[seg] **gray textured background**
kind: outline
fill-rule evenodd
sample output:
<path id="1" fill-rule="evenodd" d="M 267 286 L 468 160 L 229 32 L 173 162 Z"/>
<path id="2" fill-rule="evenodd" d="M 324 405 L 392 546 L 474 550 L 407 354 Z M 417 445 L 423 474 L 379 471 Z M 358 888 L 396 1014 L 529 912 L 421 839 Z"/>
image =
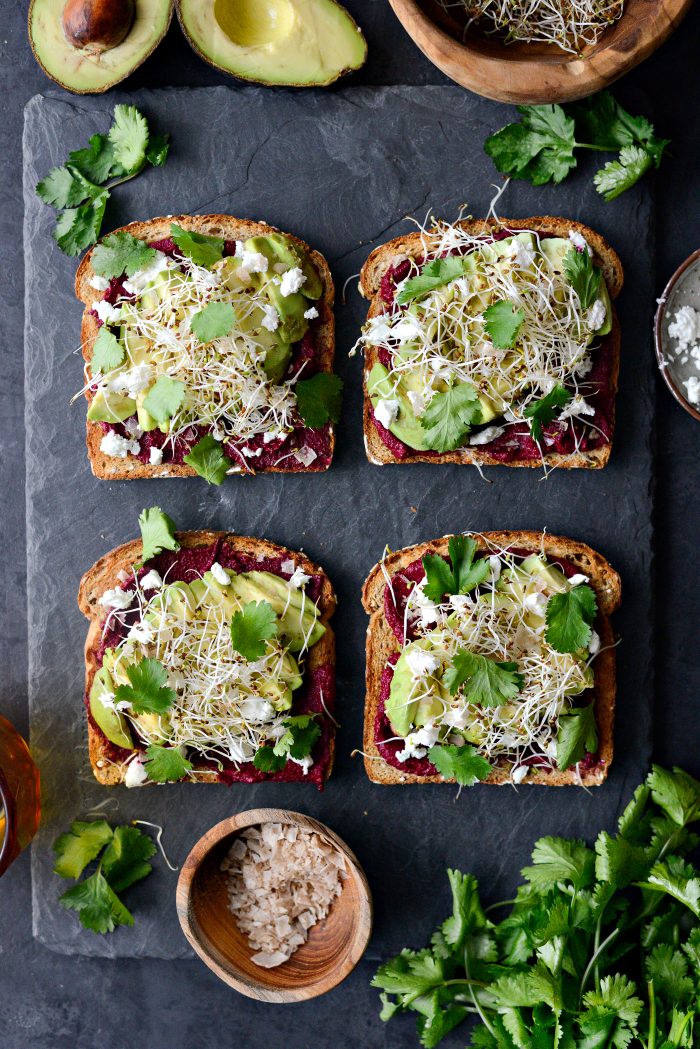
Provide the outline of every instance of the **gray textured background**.
<path id="1" fill-rule="evenodd" d="M 317 1002 L 285 1009 L 247 1001 L 227 990 L 196 961 L 106 960 L 56 956 L 32 939 L 29 856 L 23 856 L 3 878 L 0 887 L 0 1023 L 4 1049 L 125 1049 L 136 1041 L 153 1049 L 235 1044 L 252 1049 L 317 1049 L 356 1044 L 372 1049 L 416 1045 L 411 1020 L 384 1028 L 378 1021 L 376 993 L 367 988 L 373 965 L 364 962 L 340 989 Z M 5 380 L 0 387 L 0 488 L 3 492 L 3 533 L 9 554 L 3 589 L 1 711 L 27 729 L 27 666 L 24 556 L 22 356 L 21 155 L 22 106 L 34 94 L 50 86 L 31 58 L 24 26 L 26 3 L 18 2 L 0 10 L 0 147 L 0 194 L 4 257 L 0 327 Z M 657 382 L 656 448 L 657 536 L 654 754 L 659 761 L 680 763 L 698 775 L 696 696 L 699 680 L 696 644 L 700 595 L 696 584 L 699 508 L 698 429 Z M 700 222 L 697 217 L 698 161 L 696 56 L 700 31 L 700 12 L 696 6 L 679 34 L 618 89 L 622 99 L 634 100 L 633 87 L 648 89 L 659 129 L 675 141 L 657 180 L 657 264 L 651 274 L 658 293 L 670 272 L 697 244 Z M 383 0 L 348 0 L 348 5 L 363 23 L 370 41 L 370 62 L 356 81 L 368 84 L 445 83 L 405 36 Z M 174 27 L 161 49 L 126 85 L 129 89 L 168 84 L 211 84 L 228 82 L 195 59 Z M 443 860 L 449 858 L 450 841 L 432 858 L 421 840 L 405 838 L 403 858 L 410 879 L 412 850 L 433 866 L 432 882 L 415 890 L 424 894 L 418 914 L 423 915 L 426 895 L 441 892 Z M 348 836 L 364 858 L 383 840 L 391 817 L 380 794 L 371 823 Z M 404 906 L 402 942 L 421 942 L 428 928 Z M 512 118 L 509 107 L 484 102 L 484 117 L 490 131 Z M 612 556 L 606 524 L 617 511 L 612 501 L 600 504 L 600 546 Z M 533 833 L 551 829 L 533 809 L 535 794 L 521 796 L 521 811 L 533 819 Z M 339 769 L 340 797 L 351 803 L 350 784 L 362 782 L 358 773 Z M 506 853 L 489 871 L 506 875 L 520 859 Z M 543 207 L 556 211 L 558 190 L 542 190 Z M 638 247 L 632 237 L 625 237 L 624 254 L 629 267 Z M 383 887 L 380 865 L 374 892 L 397 896 L 395 888 Z M 464 144 L 465 157 L 480 149 L 480 141 Z M 568 825 L 556 829 L 578 833 L 576 812 Z M 653 295 L 641 314 L 650 320 L 654 310 Z M 648 354 L 648 339 L 631 351 Z M 501 801 L 494 800 L 494 815 L 499 818 Z M 291 92 L 276 92 L 274 98 L 292 97 Z M 448 1045 L 463 1045 L 459 1034 Z"/>

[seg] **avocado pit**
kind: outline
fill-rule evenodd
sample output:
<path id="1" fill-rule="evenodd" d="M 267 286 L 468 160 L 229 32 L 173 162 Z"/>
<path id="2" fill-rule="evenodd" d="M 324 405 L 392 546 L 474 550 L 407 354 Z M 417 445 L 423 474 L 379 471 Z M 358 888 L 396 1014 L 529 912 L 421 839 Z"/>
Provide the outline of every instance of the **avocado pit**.
<path id="1" fill-rule="evenodd" d="M 131 29 L 135 15 L 135 0 L 66 0 L 62 16 L 63 32 L 69 44 L 78 49 L 83 49 L 93 54 L 98 55 L 117 46 L 124 41 Z"/>

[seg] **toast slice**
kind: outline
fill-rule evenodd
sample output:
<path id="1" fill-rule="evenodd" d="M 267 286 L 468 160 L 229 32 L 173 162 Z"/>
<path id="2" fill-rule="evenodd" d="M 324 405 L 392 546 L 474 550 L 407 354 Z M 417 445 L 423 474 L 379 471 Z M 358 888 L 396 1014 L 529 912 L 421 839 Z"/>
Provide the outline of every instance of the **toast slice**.
<path id="1" fill-rule="evenodd" d="M 175 223 L 185 230 L 233 241 L 281 232 L 266 223 L 240 219 L 224 214 L 158 217 L 147 221 L 133 222 L 112 232 L 125 232 L 150 244 L 169 239 L 171 224 Z M 108 455 L 99 448 L 105 434 L 100 423 L 86 420 L 86 439 L 89 462 L 94 475 L 100 479 L 123 480 L 151 477 L 184 477 L 197 476 L 196 471 L 184 463 L 165 463 L 154 465 L 144 462 L 130 452 L 123 460 Z M 315 304 L 319 315 L 313 326 L 315 368 L 319 371 L 332 373 L 335 353 L 334 285 L 329 266 L 324 256 L 290 234 L 283 234 L 287 239 L 305 251 L 313 262 L 321 280 L 323 291 L 321 297 Z M 102 296 L 89 284 L 96 275 L 91 262 L 96 245 L 81 260 L 75 279 L 75 294 L 85 305 L 81 328 L 81 344 L 87 372 L 100 326 L 91 305 Z M 284 463 L 263 467 L 265 472 L 316 472 L 321 468 L 312 464 L 291 470 L 288 459 Z M 321 469 L 327 469 L 334 453 L 335 436 L 333 424 L 330 423 L 330 462 Z M 249 468 L 237 467 L 232 472 L 243 473 L 263 472 L 249 463 Z M 88 388 L 84 393 L 89 406 L 95 394 Z"/>
<path id="2" fill-rule="evenodd" d="M 548 560 L 565 560 L 587 576 L 597 598 L 599 618 L 596 628 L 600 634 L 601 648 L 595 660 L 595 712 L 599 741 L 598 764 L 577 774 L 576 769 L 544 771 L 533 767 L 524 780 L 525 784 L 597 786 L 604 781 L 613 757 L 613 733 L 616 687 L 615 639 L 610 617 L 621 602 L 621 583 L 619 575 L 602 556 L 585 544 L 571 539 L 533 531 L 499 531 L 482 533 L 469 533 L 477 545 L 477 552 L 498 548 L 534 553 L 543 552 Z M 375 720 L 380 710 L 382 675 L 388 661 L 402 650 L 384 614 L 384 598 L 387 582 L 413 562 L 428 554 L 447 555 L 449 536 L 443 538 L 411 546 L 388 554 L 383 562 L 374 567 L 364 583 L 362 595 L 363 607 L 370 617 L 366 638 L 366 692 L 363 742 L 365 769 L 371 782 L 388 785 L 397 784 L 455 782 L 438 775 L 413 775 L 391 765 L 380 755 L 375 738 Z M 498 763 L 484 784 L 504 785 L 511 782 L 508 766 Z"/>
<path id="3" fill-rule="evenodd" d="M 238 554 L 256 561 L 265 558 L 289 559 L 307 575 L 320 577 L 321 583 L 318 601 L 319 619 L 327 629 L 305 657 L 304 675 L 327 666 L 335 677 L 335 640 L 329 621 L 336 608 L 336 597 L 331 583 L 323 569 L 303 554 L 265 540 L 216 531 L 176 532 L 181 550 L 187 551 L 219 542 Z M 82 577 L 78 592 L 78 606 L 89 622 L 85 648 L 85 696 L 87 701 L 96 674 L 101 664 L 101 649 L 105 611 L 98 601 L 106 591 L 120 586 L 125 573 L 130 576 L 141 555 L 142 544 L 139 539 L 118 546 L 98 560 Z M 105 786 L 113 786 L 124 782 L 128 761 L 113 760 L 113 747 L 92 719 L 88 716 L 89 759 L 96 779 Z M 331 775 L 335 752 L 335 721 L 326 716 L 328 756 L 323 781 Z M 195 767 L 187 781 L 218 782 L 218 774 L 209 768 Z"/>
<path id="4" fill-rule="evenodd" d="M 612 450 L 612 440 L 595 449 L 568 454 L 549 452 L 541 458 L 520 459 L 505 463 L 490 454 L 485 446 L 471 446 L 440 454 L 413 451 L 399 459 L 383 442 L 376 427 L 367 385 L 370 372 L 379 359 L 379 350 L 373 346 L 366 346 L 364 353 L 364 396 L 363 429 L 367 457 L 373 465 L 423 462 L 435 464 L 453 463 L 483 466 L 505 465 L 513 467 L 541 468 L 544 463 L 548 467 L 600 469 L 607 464 Z M 527 230 L 542 235 L 568 238 L 570 233 L 582 234 L 593 252 L 593 261 L 601 268 L 611 300 L 615 300 L 623 287 L 623 268 L 618 255 L 600 234 L 579 222 L 558 217 L 543 216 L 524 219 L 492 219 L 460 221 L 453 224 L 473 236 L 484 236 L 505 230 L 516 232 Z M 368 321 L 386 310 L 380 294 L 382 279 L 389 269 L 405 258 L 421 258 L 432 241 L 430 236 L 416 232 L 395 239 L 375 249 L 363 265 L 360 276 L 360 292 L 370 302 Z M 612 330 L 607 337 L 611 361 L 610 383 L 614 395 L 617 391 L 620 360 L 620 329 L 617 315 L 613 306 Z M 614 398 L 611 421 L 614 428 Z"/>

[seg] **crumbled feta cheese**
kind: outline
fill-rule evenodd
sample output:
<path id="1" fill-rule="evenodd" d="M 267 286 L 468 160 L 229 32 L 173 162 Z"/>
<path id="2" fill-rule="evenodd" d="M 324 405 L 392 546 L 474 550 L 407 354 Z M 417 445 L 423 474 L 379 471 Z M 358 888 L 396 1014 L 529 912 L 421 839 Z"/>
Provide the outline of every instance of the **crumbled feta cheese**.
<path id="1" fill-rule="evenodd" d="M 393 421 L 397 418 L 400 406 L 398 399 L 394 398 L 388 399 L 378 399 L 378 401 L 374 409 L 375 419 L 383 426 L 388 429 Z"/>
<path id="2" fill-rule="evenodd" d="M 163 584 L 163 580 L 160 574 L 154 569 L 150 569 L 139 582 L 143 590 L 158 590 L 162 588 Z"/>
<path id="3" fill-rule="evenodd" d="M 491 426 L 469 437 L 469 445 L 483 445 L 489 443 L 502 435 L 505 431 L 505 427 L 497 426 Z"/>
<path id="4" fill-rule="evenodd" d="M 252 697 L 239 702 L 239 710 L 242 717 L 247 721 L 259 724 L 264 724 L 273 720 L 275 716 L 276 712 L 273 705 L 268 700 L 262 700 L 256 697 Z"/>
<path id="5" fill-rule="evenodd" d="M 149 463 L 156 466 L 161 464 L 163 459 L 163 450 L 152 445 L 149 451 Z"/>
<path id="6" fill-rule="evenodd" d="M 569 239 L 577 251 L 584 252 L 582 251 L 587 250 L 589 255 L 593 254 L 590 246 L 582 234 L 575 230 L 571 230 L 569 233 Z"/>
<path id="7" fill-rule="evenodd" d="M 544 617 L 546 613 L 547 599 L 543 593 L 538 592 L 526 595 L 523 601 L 524 607 L 529 611 L 540 617 Z"/>
<path id="8" fill-rule="evenodd" d="M 574 587 L 588 582 L 589 578 L 586 574 L 578 573 L 571 576 L 568 581 L 570 587 Z"/>
<path id="9" fill-rule="evenodd" d="M 599 330 L 605 322 L 607 314 L 606 305 L 602 299 L 597 299 L 587 312 L 586 319 L 587 326 L 591 332 L 595 332 Z"/>
<path id="10" fill-rule="evenodd" d="M 248 274 L 259 273 L 267 273 L 269 266 L 269 261 L 265 255 L 261 253 L 247 250 L 243 241 L 236 241 L 236 247 L 235 256 L 241 260 L 241 270 L 245 270 Z"/>
<path id="11" fill-rule="evenodd" d="M 104 292 L 109 288 L 110 284 L 109 280 L 99 275 L 95 274 L 90 278 L 89 283 L 90 287 L 99 292 Z"/>
<path id="12" fill-rule="evenodd" d="M 496 582 L 500 576 L 502 568 L 502 563 L 500 557 L 497 555 L 492 555 L 488 557 L 490 570 L 489 575 L 490 582 Z"/>
<path id="13" fill-rule="evenodd" d="M 152 377 L 152 369 L 149 365 L 142 363 L 126 370 L 119 371 L 108 381 L 107 386 L 108 391 L 126 395 L 134 399 L 145 389 L 150 385 Z"/>
<path id="14" fill-rule="evenodd" d="M 527 765 L 522 765 L 513 769 L 511 775 L 512 782 L 518 785 L 522 783 L 528 775 L 529 769 Z"/>
<path id="15" fill-rule="evenodd" d="M 218 562 L 214 562 L 211 566 L 210 571 L 215 581 L 223 586 L 229 585 L 231 580 L 230 574 Z"/>
<path id="16" fill-rule="evenodd" d="M 392 337 L 392 330 L 386 315 L 382 315 L 371 318 L 364 328 L 363 340 L 372 344 L 377 345 L 385 342 Z"/>
<path id="17" fill-rule="evenodd" d="M 140 755 L 136 755 L 128 764 L 124 778 L 124 784 L 127 788 L 131 788 L 140 786 L 146 782 L 148 777 L 145 765 Z"/>
<path id="18" fill-rule="evenodd" d="M 599 651 L 601 646 L 601 642 L 600 637 L 597 632 L 592 630 L 590 640 L 589 638 L 588 650 L 591 655 L 596 655 Z"/>
<path id="19" fill-rule="evenodd" d="M 127 609 L 132 603 L 134 596 L 133 591 L 126 591 L 119 588 L 115 588 L 106 590 L 97 602 L 105 608 L 123 610 Z"/>
<path id="20" fill-rule="evenodd" d="M 129 295 L 137 295 L 137 289 L 129 280 L 125 280 L 122 282 L 122 286 L 125 292 Z"/>
<path id="21" fill-rule="evenodd" d="M 592 370 L 593 362 L 591 355 L 585 355 L 572 369 L 574 374 L 579 377 L 585 377 Z"/>
<path id="22" fill-rule="evenodd" d="M 163 253 L 158 251 L 155 258 L 149 265 L 130 276 L 129 281 L 130 286 L 133 290 L 133 293 L 138 294 L 157 278 L 160 273 L 170 268 L 173 264 L 169 258 Z"/>
<path id="23" fill-rule="evenodd" d="M 435 656 L 429 652 L 421 648 L 415 648 L 408 651 L 405 657 L 407 665 L 414 679 L 418 679 L 430 675 L 437 669 L 440 664 L 440 660 Z"/>
<path id="24" fill-rule="evenodd" d="M 454 594 L 449 597 L 449 603 L 451 607 L 457 611 L 462 611 L 466 608 L 471 605 L 471 598 L 467 595 Z"/>
<path id="25" fill-rule="evenodd" d="M 121 319 L 122 314 L 121 307 L 116 307 L 106 300 L 100 300 L 92 303 L 92 309 L 97 315 L 103 324 L 117 324 Z"/>
<path id="26" fill-rule="evenodd" d="M 407 395 L 413 410 L 414 416 L 419 417 L 424 412 L 426 404 L 425 396 L 422 392 L 409 390 L 407 391 Z"/>
<path id="27" fill-rule="evenodd" d="M 304 775 L 307 775 L 314 762 L 312 757 L 308 756 L 301 758 L 294 758 L 290 753 L 289 757 L 292 762 L 298 765 L 303 769 Z"/>
<path id="28" fill-rule="evenodd" d="M 128 633 L 127 637 L 129 641 L 133 641 L 147 645 L 152 642 L 154 635 L 153 628 L 146 621 L 141 621 L 131 626 Z"/>
<path id="29" fill-rule="evenodd" d="M 396 757 L 400 762 L 404 762 L 410 758 L 415 758 L 419 759 L 425 757 L 429 748 L 433 746 L 437 741 L 439 734 L 439 730 L 434 726 L 425 726 L 408 735 L 404 741 L 404 748 L 396 753 Z"/>
<path id="30" fill-rule="evenodd" d="M 138 441 L 128 439 L 113 431 L 109 431 L 102 439 L 100 443 L 100 450 L 106 455 L 117 458 L 125 459 L 129 453 L 136 455 L 140 452 L 140 445 Z"/>
<path id="31" fill-rule="evenodd" d="M 297 566 L 288 582 L 292 588 L 297 589 L 303 588 L 311 580 L 311 576 L 303 572 L 301 568 Z"/>
<path id="32" fill-rule="evenodd" d="M 228 741 L 229 755 L 230 760 L 236 763 L 246 763 L 252 760 L 256 749 L 249 743 L 247 739 L 230 737 Z"/>
<path id="33" fill-rule="evenodd" d="M 245 447 L 241 449 L 241 453 L 246 457 L 251 458 L 259 457 L 262 453 L 263 450 L 260 446 L 256 449 L 252 449 Z"/>
<path id="34" fill-rule="evenodd" d="M 575 395 L 562 410 L 559 416 L 559 420 L 564 420 L 573 417 L 590 416 L 595 415 L 595 408 L 586 402 L 584 398 L 580 395 Z"/>
<path id="35" fill-rule="evenodd" d="M 272 332 L 276 331 L 279 326 L 280 320 L 277 310 L 272 305 L 267 304 L 263 305 L 263 314 L 262 325 L 266 330 Z"/>
<path id="36" fill-rule="evenodd" d="M 280 290 L 283 297 L 287 297 L 299 291 L 307 279 L 299 267 L 294 267 L 283 274 L 280 283 Z"/>
<path id="37" fill-rule="evenodd" d="M 422 627 L 428 627 L 437 622 L 438 614 L 438 605 L 425 595 L 423 588 L 423 584 L 417 584 L 413 589 L 409 597 L 409 602 L 413 609 L 415 617 L 417 617 Z"/>
<path id="38" fill-rule="evenodd" d="M 516 239 L 513 243 L 511 250 L 513 251 L 513 261 L 519 267 L 524 269 L 530 267 L 535 258 L 535 253 L 531 246 L 521 241 Z"/>
<path id="39" fill-rule="evenodd" d="M 670 323 L 668 329 L 668 335 L 679 343 L 679 350 L 686 349 L 700 340 L 700 313 L 690 306 L 686 305 L 678 309 Z"/>
<path id="40" fill-rule="evenodd" d="M 304 466 L 309 466 L 318 456 L 316 451 L 312 448 L 305 445 L 293 452 L 294 457 Z"/>
<path id="41" fill-rule="evenodd" d="M 395 324 L 391 331 L 392 337 L 402 344 L 420 336 L 421 329 L 416 320 L 409 316 L 407 319 L 402 320 Z"/>
<path id="42" fill-rule="evenodd" d="M 442 719 L 444 724 L 449 727 L 462 731 L 467 727 L 470 715 L 468 707 L 464 704 L 461 704 L 446 711 Z"/>
<path id="43" fill-rule="evenodd" d="M 317 308 L 312 306 L 304 312 L 304 319 L 310 320 L 318 318 L 319 312 Z"/>
<path id="44" fill-rule="evenodd" d="M 690 378 L 684 381 L 687 393 L 687 399 L 693 404 L 700 407 L 700 379 L 692 375 Z"/>

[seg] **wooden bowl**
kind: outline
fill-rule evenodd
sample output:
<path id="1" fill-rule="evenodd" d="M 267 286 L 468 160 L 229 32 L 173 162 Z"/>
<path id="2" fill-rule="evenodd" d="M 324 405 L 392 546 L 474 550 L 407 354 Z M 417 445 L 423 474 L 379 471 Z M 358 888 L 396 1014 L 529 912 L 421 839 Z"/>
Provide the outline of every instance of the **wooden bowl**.
<path id="1" fill-rule="evenodd" d="M 657 362 L 661 376 L 675 399 L 691 416 L 700 421 L 700 410 L 688 400 L 682 388 L 682 383 L 679 372 L 683 374 L 681 366 L 670 358 L 668 352 L 667 313 L 670 307 L 676 307 L 675 296 L 692 270 L 697 270 L 700 277 L 700 248 L 690 255 L 678 268 L 668 282 L 659 301 L 655 319 L 655 347 Z M 689 304 L 700 310 L 700 295 L 697 291 Z"/>
<path id="2" fill-rule="evenodd" d="M 499 101 L 521 104 L 535 104 L 570 101 L 588 96 L 607 86 L 641 62 L 663 43 L 678 25 L 692 4 L 692 0 L 627 0 L 621 18 L 602 34 L 597 43 L 579 55 L 566 53 L 555 45 L 518 43 L 504 45 L 498 38 L 470 30 L 464 40 L 460 40 L 460 26 L 433 0 L 388 0 L 405 29 L 430 61 L 457 83 L 480 95 Z"/>
<path id="3" fill-rule="evenodd" d="M 265 808 L 245 811 L 217 824 L 198 841 L 185 861 L 179 877 L 176 895 L 177 912 L 184 934 L 195 951 L 208 967 L 225 982 L 246 996 L 267 1002 L 284 1003 L 307 1000 L 333 989 L 352 971 L 366 949 L 372 930 L 372 901 L 365 874 L 348 846 L 328 827 L 306 815 L 286 810 Z M 244 934 L 240 931 L 228 906 L 227 875 L 219 868 L 237 834 L 243 829 L 267 822 L 291 824 L 317 832 L 337 848 L 345 858 L 347 874 L 341 894 L 334 902 L 327 917 L 311 929 L 308 940 L 283 965 L 265 970 L 251 961 L 252 951 Z"/>

